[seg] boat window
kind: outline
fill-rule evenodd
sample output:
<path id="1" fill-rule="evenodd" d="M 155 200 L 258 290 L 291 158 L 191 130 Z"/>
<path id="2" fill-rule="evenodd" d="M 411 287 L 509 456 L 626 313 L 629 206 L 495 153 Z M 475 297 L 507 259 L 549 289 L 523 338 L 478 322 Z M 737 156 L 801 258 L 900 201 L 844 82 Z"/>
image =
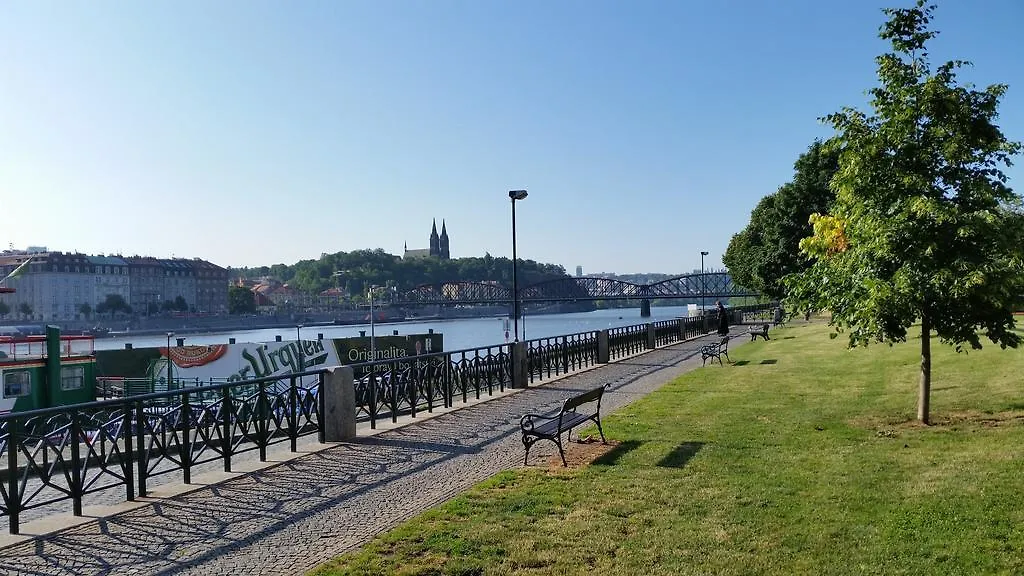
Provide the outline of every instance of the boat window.
<path id="1" fill-rule="evenodd" d="M 27 396 L 31 393 L 31 372 L 27 370 L 20 370 L 16 371 L 7 371 L 3 373 L 3 396 L 6 398 L 13 398 Z"/>
<path id="2" fill-rule="evenodd" d="M 61 366 L 61 390 L 64 391 L 78 390 L 84 388 L 85 370 L 83 366 Z"/>

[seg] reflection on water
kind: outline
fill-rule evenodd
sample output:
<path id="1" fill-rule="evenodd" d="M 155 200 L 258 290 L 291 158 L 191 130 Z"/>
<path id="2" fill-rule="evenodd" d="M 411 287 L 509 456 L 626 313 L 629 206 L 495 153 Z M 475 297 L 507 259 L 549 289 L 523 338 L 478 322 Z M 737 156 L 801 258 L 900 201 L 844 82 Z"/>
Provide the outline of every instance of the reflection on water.
<path id="1" fill-rule="evenodd" d="M 532 339 L 639 324 L 650 321 L 671 319 L 687 315 L 688 311 L 686 306 L 652 307 L 650 319 L 641 318 L 639 307 L 578 313 L 526 316 L 519 321 L 521 339 Z M 474 319 L 436 320 L 375 325 L 375 336 L 390 335 L 394 329 L 401 335 L 427 332 L 430 328 L 444 336 L 444 349 L 449 351 L 505 343 L 505 320 L 501 318 L 476 318 Z M 228 343 L 228 337 L 235 337 L 237 342 L 269 342 L 279 335 L 285 340 L 295 340 L 297 332 L 295 327 L 286 328 L 202 334 L 186 336 L 185 345 Z M 315 339 L 319 333 L 326 338 L 358 337 L 361 330 L 370 333 L 369 324 L 341 326 L 308 326 L 301 329 L 303 339 Z M 166 346 L 166 335 L 106 338 L 96 340 L 97 350 L 124 348 L 124 343 L 130 343 L 136 348 Z M 510 320 L 509 337 L 513 338 Z"/>

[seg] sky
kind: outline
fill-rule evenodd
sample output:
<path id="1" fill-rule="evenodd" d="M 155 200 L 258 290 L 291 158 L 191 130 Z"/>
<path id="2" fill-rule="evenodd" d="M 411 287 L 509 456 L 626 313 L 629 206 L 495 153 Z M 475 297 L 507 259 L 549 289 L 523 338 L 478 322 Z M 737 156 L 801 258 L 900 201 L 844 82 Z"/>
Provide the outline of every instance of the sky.
<path id="1" fill-rule="evenodd" d="M 446 221 L 453 257 L 512 255 L 510 189 L 527 189 L 530 197 L 516 204 L 517 256 L 590 272 L 687 272 L 700 267 L 700 250 L 707 250 L 706 266 L 717 267 L 732 235 L 744 228 L 757 201 L 791 179 L 793 163 L 814 139 L 832 135 L 818 119 L 847 105 L 866 109 L 866 90 L 877 84 L 874 58 L 889 47 L 877 37 L 885 6 L 911 6 L 911 0 L 664 0 L 373 0 L 80 2 L 9 0 L 0 3 L 0 247 L 45 246 L 52 250 L 205 258 L 223 266 L 256 266 L 318 258 L 321 254 L 377 247 L 394 254 L 427 246 L 432 220 Z M 932 62 L 956 58 L 974 62 L 961 77 L 980 86 L 1009 83 L 999 122 L 1009 138 L 1024 141 L 1024 3 L 1019 0 L 938 0 Z M 1024 171 L 1017 165 L 1007 174 L 1024 193 Z"/>

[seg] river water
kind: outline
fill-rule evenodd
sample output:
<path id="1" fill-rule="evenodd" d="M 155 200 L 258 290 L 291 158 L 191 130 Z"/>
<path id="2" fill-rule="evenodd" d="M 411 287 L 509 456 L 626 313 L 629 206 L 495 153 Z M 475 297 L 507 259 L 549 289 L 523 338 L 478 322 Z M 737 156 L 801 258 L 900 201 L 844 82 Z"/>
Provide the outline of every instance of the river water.
<path id="1" fill-rule="evenodd" d="M 527 316 L 519 321 L 520 337 L 525 340 L 632 325 L 687 316 L 689 311 L 685 306 L 651 307 L 651 318 L 641 318 L 639 308 L 628 308 L 576 313 Z M 400 335 L 424 333 L 431 329 L 443 335 L 443 347 L 449 351 L 506 343 L 505 331 L 506 319 L 497 317 L 393 323 L 376 323 L 374 329 L 375 336 L 391 335 L 395 329 Z M 185 335 L 185 345 L 226 344 L 231 336 L 238 342 L 271 342 L 279 335 L 284 340 L 296 340 L 298 330 L 303 339 L 316 339 L 319 333 L 325 338 L 340 338 L 360 336 L 360 330 L 370 334 L 370 324 L 337 326 L 330 325 L 242 331 Z M 97 339 L 94 346 L 98 350 L 121 349 L 128 342 L 136 348 L 167 346 L 167 336 L 152 336 L 123 336 Z M 514 337 L 512 320 L 507 320 L 510 340 Z"/>

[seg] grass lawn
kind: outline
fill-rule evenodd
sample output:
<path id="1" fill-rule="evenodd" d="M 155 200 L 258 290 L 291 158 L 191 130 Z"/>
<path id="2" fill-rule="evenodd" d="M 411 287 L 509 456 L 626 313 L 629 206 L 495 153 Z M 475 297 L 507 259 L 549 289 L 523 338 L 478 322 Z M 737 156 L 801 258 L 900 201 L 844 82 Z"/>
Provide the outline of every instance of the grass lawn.
<path id="1" fill-rule="evenodd" d="M 638 574 L 1024 574 L 1024 352 L 990 347 L 964 355 L 933 342 L 933 427 L 914 424 L 920 342 L 846 351 L 844 335 L 831 341 L 826 325 L 796 325 L 772 332 L 773 341 L 746 344 L 729 351 L 736 365 L 707 367 L 684 375 L 656 393 L 607 418 L 606 433 L 623 444 L 588 467 L 564 471 L 525 469 L 502 473 L 452 501 L 426 513 L 314 572 L 319 576 L 339 574 Z"/>

